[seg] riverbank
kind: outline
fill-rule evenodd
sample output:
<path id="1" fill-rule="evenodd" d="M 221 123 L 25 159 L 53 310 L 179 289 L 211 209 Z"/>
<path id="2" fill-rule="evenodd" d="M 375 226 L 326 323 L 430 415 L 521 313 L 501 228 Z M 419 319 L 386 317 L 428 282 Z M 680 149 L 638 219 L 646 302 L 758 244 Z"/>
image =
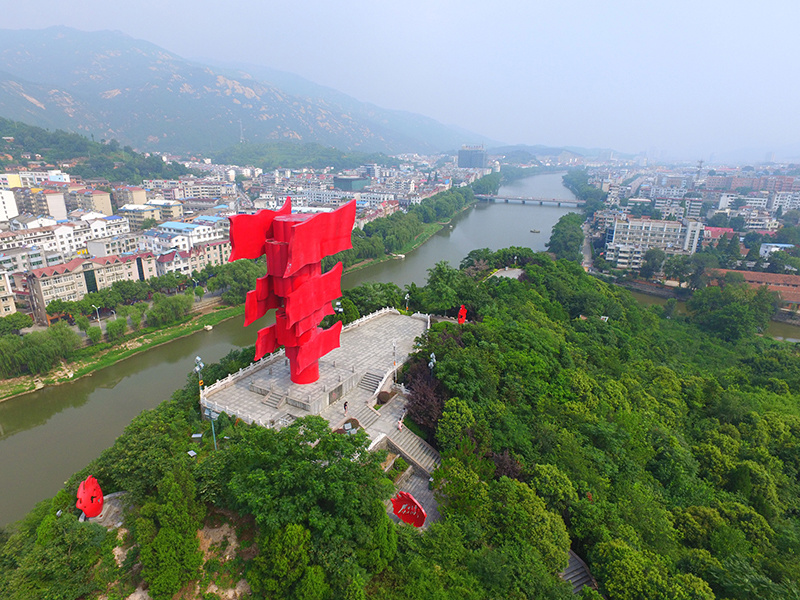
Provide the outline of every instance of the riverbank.
<path id="1" fill-rule="evenodd" d="M 204 329 L 207 324 L 213 326 L 223 321 L 244 313 L 244 304 L 233 307 L 224 308 L 217 304 L 197 313 L 191 313 L 185 321 L 162 329 L 141 331 L 129 334 L 125 341 L 95 355 L 90 358 L 63 364 L 58 368 L 44 376 L 26 376 L 0 381 L 0 402 L 26 394 L 46 386 L 54 386 L 73 381 L 115 364 L 139 353 L 195 333 Z M 401 254 L 406 254 L 420 247 L 443 228 L 439 223 L 425 224 L 423 232 L 401 249 Z M 387 255 L 378 259 L 366 260 L 351 266 L 344 272 L 351 273 L 373 265 L 396 259 L 393 255 Z M 454 216 L 462 213 L 472 206 L 474 202 L 467 205 Z"/>
<path id="2" fill-rule="evenodd" d="M 469 203 L 452 216 L 446 223 L 435 222 L 424 224 L 423 231 L 407 244 L 400 248 L 396 253 L 378 258 L 365 260 L 350 266 L 343 271 L 344 274 L 349 274 L 363 269 L 381 264 L 398 258 L 398 255 L 405 255 L 419 248 L 445 227 L 450 225 L 455 218 L 475 206 L 476 200 Z"/>
<path id="3" fill-rule="evenodd" d="M 44 376 L 26 376 L 0 381 L 0 402 L 40 389 L 45 386 L 54 386 L 70 382 L 92 374 L 97 371 L 116 364 L 137 354 L 204 330 L 207 325 L 213 327 L 221 322 L 244 313 L 244 305 L 229 307 L 214 304 L 205 306 L 198 312 L 189 314 L 184 321 L 166 328 L 156 329 L 146 329 L 127 335 L 125 341 L 113 346 L 105 344 L 108 348 L 91 357 L 67 363 Z"/>

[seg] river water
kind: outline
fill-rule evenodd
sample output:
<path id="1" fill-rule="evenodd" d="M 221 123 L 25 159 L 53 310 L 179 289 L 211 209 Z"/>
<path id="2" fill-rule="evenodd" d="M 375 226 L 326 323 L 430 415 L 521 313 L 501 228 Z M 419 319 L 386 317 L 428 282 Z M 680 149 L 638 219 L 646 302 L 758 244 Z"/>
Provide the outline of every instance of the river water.
<path id="1" fill-rule="evenodd" d="M 54 495 L 69 476 L 91 462 L 120 435 L 127 424 L 143 410 L 154 407 L 184 385 L 198 355 L 208 364 L 218 361 L 232 349 L 254 344 L 256 334 L 255 327 L 243 328 L 243 317 L 220 323 L 210 332 L 202 331 L 140 354 L 72 383 L 48 388 L 0 403 L 0 527 L 21 518 L 40 500 Z M 442 259 L 455 266 L 473 249 L 485 247 L 496 249 L 517 245 L 544 251 L 552 227 L 561 216 L 575 209 L 531 205 L 479 203 L 453 219 L 452 224 L 401 260 L 392 260 L 345 275 L 342 285 L 351 287 L 367 281 L 394 282 L 402 287 L 412 282 L 423 285 L 429 269 Z M 542 197 L 569 200 L 575 198 L 561 183 L 561 174 L 546 174 L 518 181 L 500 189 L 500 195 Z M 537 228 L 541 233 L 530 233 Z"/>

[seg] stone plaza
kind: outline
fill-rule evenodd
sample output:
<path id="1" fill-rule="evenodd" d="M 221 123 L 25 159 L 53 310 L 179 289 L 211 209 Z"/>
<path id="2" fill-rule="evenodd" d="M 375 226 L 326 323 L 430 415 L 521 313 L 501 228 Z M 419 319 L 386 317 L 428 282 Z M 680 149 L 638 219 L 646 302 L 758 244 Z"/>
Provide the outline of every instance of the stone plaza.
<path id="1" fill-rule="evenodd" d="M 204 389 L 201 395 L 201 407 L 218 413 L 223 412 L 249 423 L 255 423 L 265 427 L 280 428 L 303 416 L 321 415 L 331 422 L 337 411 L 344 417 L 343 405 L 346 401 L 353 411 L 361 412 L 361 404 L 368 404 L 393 376 L 395 369 L 402 365 L 413 350 L 414 340 L 425 332 L 429 325 L 428 315 L 406 316 L 393 309 L 384 309 L 349 324 L 342 330 L 340 347 L 320 359 L 320 380 L 311 384 L 296 384 L 291 381 L 288 360 L 281 351 L 266 357 L 250 366 Z"/>

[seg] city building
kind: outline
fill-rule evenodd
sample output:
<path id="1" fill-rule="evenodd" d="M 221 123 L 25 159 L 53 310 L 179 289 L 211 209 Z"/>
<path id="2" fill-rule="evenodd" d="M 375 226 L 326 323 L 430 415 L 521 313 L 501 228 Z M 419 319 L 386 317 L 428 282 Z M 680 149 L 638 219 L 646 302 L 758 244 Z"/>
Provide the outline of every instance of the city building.
<path id="1" fill-rule="evenodd" d="M 108 236 L 90 240 L 86 244 L 89 257 L 100 257 L 112 255 L 119 255 L 138 252 L 140 249 L 140 243 L 143 234 L 139 233 L 128 233 L 124 234 Z"/>
<path id="2" fill-rule="evenodd" d="M 704 223 L 690 220 L 673 221 L 625 218 L 627 219 L 615 219 L 613 229 L 608 232 L 606 247 L 606 260 L 616 263 L 617 267 L 637 269 L 641 267 L 644 255 L 649 248 L 659 248 L 669 255 L 680 254 L 690 255 L 696 251 L 703 235 Z"/>
<path id="3" fill-rule="evenodd" d="M 147 201 L 147 193 L 145 189 L 135 186 L 121 186 L 114 188 L 113 192 L 114 200 L 117 207 L 121 207 L 127 204 L 145 204 Z"/>
<path id="4" fill-rule="evenodd" d="M 0 317 L 5 317 L 16 312 L 16 306 L 14 300 L 14 294 L 11 280 L 8 273 L 0 270 Z"/>
<path id="5" fill-rule="evenodd" d="M 487 159 L 487 155 L 483 146 L 463 146 L 458 152 L 458 159 L 457 164 L 459 168 L 477 168 L 481 169 L 486 167 Z"/>
<path id="6" fill-rule="evenodd" d="M 335 189 L 351 192 L 354 191 L 359 191 L 365 189 L 370 184 L 370 180 L 367 178 L 356 176 L 350 176 L 338 175 L 333 177 L 333 185 Z"/>
<path id="7" fill-rule="evenodd" d="M 155 198 L 147 201 L 146 205 L 158 208 L 161 219 L 172 220 L 178 220 L 184 217 L 183 203 L 175 200 L 169 200 L 162 198 Z"/>
<path id="8" fill-rule="evenodd" d="M 0 221 L 4 222 L 18 216 L 19 212 L 13 191 L 0 189 Z"/>
<path id="9" fill-rule="evenodd" d="M 71 211 L 77 209 L 82 210 L 99 212 L 107 216 L 113 215 L 111 201 L 111 197 L 109 193 L 101 190 L 91 189 L 81 189 L 67 192 L 65 197 L 67 209 Z"/>
<path id="10" fill-rule="evenodd" d="M 27 290 L 29 294 L 34 318 L 40 324 L 47 324 L 46 306 L 54 300 L 77 301 L 84 297 L 87 293 L 110 287 L 116 280 L 145 281 L 157 275 L 156 256 L 151 253 L 141 253 L 132 255 L 91 258 L 76 258 L 66 263 L 34 270 L 28 273 L 25 278 Z"/>
<path id="11" fill-rule="evenodd" d="M 172 272 L 188 275 L 201 271 L 209 265 L 221 265 L 227 263 L 231 253 L 231 246 L 229 240 L 222 240 L 193 247 L 189 251 L 176 250 L 160 255 L 157 259 L 157 272 L 159 276 Z"/>
<path id="12" fill-rule="evenodd" d="M 784 307 L 794 310 L 800 309 L 800 275 L 792 275 L 735 270 L 715 269 L 712 274 L 722 277 L 728 273 L 736 273 L 741 275 L 747 284 L 754 288 L 765 286 L 771 291 L 779 293 Z"/>
<path id="13" fill-rule="evenodd" d="M 118 215 L 126 217 L 130 223 L 131 227 L 141 230 L 143 223 L 147 220 L 153 220 L 157 221 L 161 219 L 159 207 L 145 204 L 127 204 L 119 208 Z"/>

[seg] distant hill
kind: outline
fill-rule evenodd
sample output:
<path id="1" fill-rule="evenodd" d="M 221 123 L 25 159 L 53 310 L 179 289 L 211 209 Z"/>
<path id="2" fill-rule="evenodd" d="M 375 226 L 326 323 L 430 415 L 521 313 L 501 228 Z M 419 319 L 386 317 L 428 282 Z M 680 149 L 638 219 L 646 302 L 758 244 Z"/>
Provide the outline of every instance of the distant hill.
<path id="1" fill-rule="evenodd" d="M 241 129 L 249 143 L 284 141 L 313 142 L 342 149 L 369 152 L 435 152 L 484 139 L 474 134 L 470 137 L 424 116 L 376 107 L 286 73 L 260 68 L 252 74 L 240 69 L 212 67 L 188 61 L 153 44 L 111 31 L 83 32 L 62 26 L 39 30 L 0 30 L 0 116 L 44 127 L 57 127 L 105 139 L 116 139 L 144 150 L 215 152 L 239 142 Z"/>
<path id="2" fill-rule="evenodd" d="M 65 169 L 68 173 L 86 178 L 104 178 L 109 180 L 140 184 L 143 179 L 158 178 L 174 179 L 192 172 L 180 163 L 163 161 L 158 155 L 149 156 L 137 153 L 128 146 L 122 147 L 115 139 L 105 143 L 92 141 L 82 135 L 57 129 L 51 131 L 0 117 L 0 160 L 0 171 L 9 164 L 26 164 L 22 154 L 40 155 L 44 162 L 57 165 L 66 160 L 77 163 Z"/>

